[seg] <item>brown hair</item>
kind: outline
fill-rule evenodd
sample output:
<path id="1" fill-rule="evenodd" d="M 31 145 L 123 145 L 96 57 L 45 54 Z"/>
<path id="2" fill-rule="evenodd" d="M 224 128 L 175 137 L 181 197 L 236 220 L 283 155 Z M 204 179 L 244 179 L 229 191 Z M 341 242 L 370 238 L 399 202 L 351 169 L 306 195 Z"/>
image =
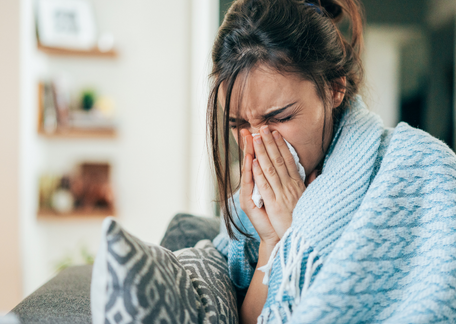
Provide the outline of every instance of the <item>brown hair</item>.
<path id="1" fill-rule="evenodd" d="M 212 50 L 213 69 L 211 75 L 212 84 L 208 104 L 208 124 L 209 147 L 212 157 L 218 186 L 220 203 L 228 233 L 231 238 L 235 238 L 232 225 L 242 234 L 249 236 L 235 224 L 231 207 L 232 195 L 239 187 L 238 183 L 234 189 L 231 184 L 232 176 L 230 170 L 231 161 L 229 116 L 231 96 L 236 78 L 243 72 L 248 72 L 257 65 L 264 64 L 281 73 L 294 73 L 314 83 L 318 94 L 326 108 L 330 106 L 331 100 L 327 90 L 334 89 L 345 92 L 344 100 L 340 106 L 332 110 L 333 124 L 347 108 L 358 92 L 363 78 L 363 70 L 360 56 L 363 45 L 363 13 L 358 0 L 239 0 L 234 2 L 228 11 L 220 28 Z M 341 21 L 344 14 L 348 16 L 351 27 L 351 42 L 347 41 L 335 23 Z M 218 93 L 222 82 L 227 91 L 223 114 L 218 105 Z M 337 82 L 342 77 L 346 77 L 346 86 Z M 238 154 L 241 159 L 242 152 L 239 147 Z M 323 138 L 325 133 L 326 121 L 323 130 Z"/>

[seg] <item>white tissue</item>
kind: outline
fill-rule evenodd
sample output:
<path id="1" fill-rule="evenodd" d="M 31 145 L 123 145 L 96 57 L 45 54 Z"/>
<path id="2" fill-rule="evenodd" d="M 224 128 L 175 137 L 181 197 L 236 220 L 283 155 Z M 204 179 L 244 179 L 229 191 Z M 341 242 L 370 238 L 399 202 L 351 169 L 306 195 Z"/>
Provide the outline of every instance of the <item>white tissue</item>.
<path id="1" fill-rule="evenodd" d="M 284 139 L 293 157 L 295 162 L 298 169 L 299 174 L 303 182 L 304 182 L 306 178 L 305 171 L 304 167 L 299 163 L 299 158 L 294 148 Z M 260 209 L 263 205 L 263 200 L 258 188 L 258 187 L 255 183 L 252 195 L 252 199 L 255 204 Z M 252 134 L 253 137 L 260 134 L 256 133 L 258 134 Z"/>

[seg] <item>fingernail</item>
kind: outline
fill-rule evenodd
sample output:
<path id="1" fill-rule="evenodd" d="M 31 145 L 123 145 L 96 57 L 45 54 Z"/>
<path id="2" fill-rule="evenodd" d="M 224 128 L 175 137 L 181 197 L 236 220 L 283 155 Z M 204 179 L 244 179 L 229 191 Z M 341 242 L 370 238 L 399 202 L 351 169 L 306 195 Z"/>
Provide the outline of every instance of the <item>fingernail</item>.
<path id="1" fill-rule="evenodd" d="M 261 136 L 257 136 L 256 138 L 255 136 L 255 141 L 257 144 L 261 144 L 262 142 Z"/>
<path id="2" fill-rule="evenodd" d="M 264 126 L 262 129 L 264 134 L 269 134 L 270 132 L 268 126 Z"/>
<path id="3" fill-rule="evenodd" d="M 253 161 L 253 165 L 254 167 L 258 167 L 258 163 L 257 159 L 254 159 Z"/>
<path id="4" fill-rule="evenodd" d="M 276 130 L 275 132 L 274 130 L 273 135 L 275 139 L 279 139 L 279 134 Z"/>

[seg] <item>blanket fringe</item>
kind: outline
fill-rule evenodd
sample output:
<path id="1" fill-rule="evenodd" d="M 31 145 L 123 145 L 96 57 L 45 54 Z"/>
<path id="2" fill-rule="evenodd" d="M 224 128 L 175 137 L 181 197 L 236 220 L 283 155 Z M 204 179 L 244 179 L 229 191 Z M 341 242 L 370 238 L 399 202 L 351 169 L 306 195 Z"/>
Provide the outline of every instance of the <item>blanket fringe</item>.
<path id="1" fill-rule="evenodd" d="M 303 298 L 309 287 L 311 278 L 312 278 L 313 274 L 317 268 L 318 266 L 322 264 L 322 259 L 319 259 L 315 262 L 314 263 L 315 258 L 318 254 L 318 252 L 319 251 L 315 250 L 310 253 L 310 254 L 308 258 L 307 263 L 304 283 L 300 298 L 301 299 Z"/>
<path id="2" fill-rule="evenodd" d="M 264 309 L 260 315 L 257 320 L 257 324 L 267 324 L 271 319 L 272 314 L 273 316 L 273 323 L 281 324 L 286 323 L 290 320 L 291 316 L 290 305 L 288 301 L 284 301 L 283 303 L 271 305 L 270 307 Z M 280 310 L 280 306 L 281 307 L 286 316 L 286 319 L 282 318 Z"/>
<path id="3" fill-rule="evenodd" d="M 260 315 L 257 320 L 257 324 L 266 324 L 269 318 L 270 312 L 270 308 L 266 308 L 268 309 L 263 310 L 261 314 Z"/>
<path id="4" fill-rule="evenodd" d="M 278 251 L 281 247 L 283 248 L 284 243 L 292 231 L 291 226 L 285 233 L 280 241 L 276 244 L 266 265 L 263 266 L 258 268 L 257 270 L 259 270 L 265 273 L 263 280 L 263 285 L 268 285 L 271 271 L 272 270 L 273 262 Z"/>
<path id="5" fill-rule="evenodd" d="M 280 313 L 279 306 L 277 305 L 272 305 L 271 308 L 274 314 L 274 316 L 276 320 L 276 322 L 282 324 L 282 319 Z"/>
<path id="6" fill-rule="evenodd" d="M 310 247 L 310 244 L 306 242 L 305 238 L 300 236 L 299 233 L 293 232 L 291 236 L 291 242 L 290 251 L 288 251 L 288 256 L 285 262 L 285 253 L 283 247 L 280 251 L 280 256 L 282 268 L 282 281 L 278 291 L 276 295 L 276 301 L 280 302 L 283 298 L 284 293 L 286 292 L 295 299 L 299 299 L 299 284 L 302 260 L 303 253 Z"/>
<path id="7" fill-rule="evenodd" d="M 313 250 L 309 255 L 307 263 L 303 287 L 301 291 L 299 286 L 300 280 L 302 261 L 303 255 L 310 247 L 310 243 L 306 241 L 304 237 L 299 232 L 293 231 L 291 226 L 274 248 L 269 259 L 267 264 L 257 269 L 264 272 L 263 284 L 269 285 L 270 275 L 275 257 L 279 254 L 282 273 L 282 281 L 276 295 L 276 302 L 282 302 L 284 293 L 287 292 L 290 297 L 293 297 L 292 307 L 296 306 L 300 301 L 308 290 L 313 273 L 315 272 L 318 266 L 322 264 L 322 259 L 315 260 L 319 253 L 317 250 Z M 285 261 L 285 250 L 284 245 L 289 236 L 290 238 L 290 249 L 287 257 Z"/>

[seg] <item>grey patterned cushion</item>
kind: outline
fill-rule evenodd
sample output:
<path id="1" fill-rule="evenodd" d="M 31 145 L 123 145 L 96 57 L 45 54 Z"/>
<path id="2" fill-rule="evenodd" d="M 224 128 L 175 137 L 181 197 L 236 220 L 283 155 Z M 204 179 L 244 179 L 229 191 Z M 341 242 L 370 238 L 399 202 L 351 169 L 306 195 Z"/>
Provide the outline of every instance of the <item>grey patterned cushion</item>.
<path id="1" fill-rule="evenodd" d="M 235 292 L 229 277 L 227 264 L 209 240 L 199 242 L 195 247 L 178 251 L 174 253 L 159 246 L 148 244 L 129 234 L 111 217 L 104 221 L 100 250 L 94 263 L 91 291 L 91 305 L 94 324 L 115 323 L 238 323 Z"/>
<path id="2" fill-rule="evenodd" d="M 204 239 L 208 239 L 212 241 L 218 234 L 220 230 L 220 220 L 217 218 L 200 217 L 188 214 L 182 214 L 182 213 L 174 216 L 170 223 L 160 244 L 162 246 L 172 251 L 176 251 L 185 248 L 194 247 L 197 242 Z"/>

